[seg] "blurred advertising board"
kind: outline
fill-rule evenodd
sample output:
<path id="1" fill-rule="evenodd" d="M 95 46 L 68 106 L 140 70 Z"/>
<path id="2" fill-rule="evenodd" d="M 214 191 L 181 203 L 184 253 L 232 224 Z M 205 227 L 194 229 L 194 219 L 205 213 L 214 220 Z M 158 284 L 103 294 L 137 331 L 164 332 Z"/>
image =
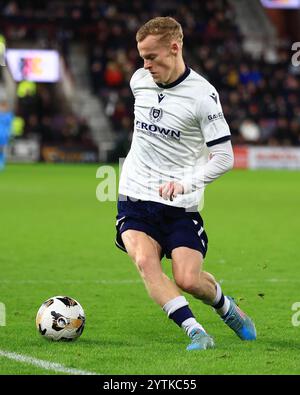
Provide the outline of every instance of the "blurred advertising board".
<path id="1" fill-rule="evenodd" d="M 300 169 L 300 148 L 288 147 L 272 147 L 250 146 L 234 146 L 235 163 L 234 168 L 264 169 L 289 169 L 293 170 Z"/>
<path id="2" fill-rule="evenodd" d="M 6 151 L 7 155 L 7 162 L 17 162 L 30 163 L 39 161 L 40 157 L 40 144 L 37 140 L 25 139 L 15 139 L 10 142 L 8 146 Z"/>
<path id="3" fill-rule="evenodd" d="M 248 149 L 250 149 L 246 146 L 234 146 L 234 167 L 237 168 L 245 168 L 245 169 L 249 167 L 248 160 L 249 156 L 248 153 Z"/>
<path id="4" fill-rule="evenodd" d="M 93 163 L 98 162 L 98 151 L 93 149 L 84 148 L 76 147 L 54 146 L 43 146 L 41 150 L 41 157 L 43 161 L 51 163 Z"/>
<path id="5" fill-rule="evenodd" d="M 53 50 L 18 49 L 6 49 L 6 56 L 7 64 L 14 80 L 18 82 L 24 80 L 39 82 L 57 82 L 59 79 L 59 55 L 57 51 Z"/>
<path id="6" fill-rule="evenodd" d="M 261 0 L 261 2 L 264 7 L 274 9 L 274 8 L 281 9 L 295 9 L 300 8 L 300 0 Z"/>

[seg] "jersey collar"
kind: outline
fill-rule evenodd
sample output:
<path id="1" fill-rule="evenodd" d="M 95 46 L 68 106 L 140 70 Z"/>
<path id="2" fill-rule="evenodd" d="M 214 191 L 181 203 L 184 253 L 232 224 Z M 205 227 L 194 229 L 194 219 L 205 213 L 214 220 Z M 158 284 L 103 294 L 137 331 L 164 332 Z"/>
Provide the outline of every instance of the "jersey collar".
<path id="1" fill-rule="evenodd" d="M 185 66 L 185 70 L 183 74 L 177 79 L 171 83 L 169 84 L 156 83 L 157 86 L 161 88 L 166 89 L 172 88 L 179 84 L 187 78 L 191 71 L 191 70 L 186 64 Z"/>

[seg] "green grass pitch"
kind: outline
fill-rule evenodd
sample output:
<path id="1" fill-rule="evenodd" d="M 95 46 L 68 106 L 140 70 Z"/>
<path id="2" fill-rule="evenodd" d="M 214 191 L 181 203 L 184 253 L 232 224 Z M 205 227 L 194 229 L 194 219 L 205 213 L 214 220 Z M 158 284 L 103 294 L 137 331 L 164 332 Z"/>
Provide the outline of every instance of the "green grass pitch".
<path id="1" fill-rule="evenodd" d="M 203 268 L 213 274 L 221 282 L 224 292 L 238 299 L 241 307 L 255 320 L 259 338 L 254 342 L 241 342 L 210 308 L 186 294 L 195 315 L 216 341 L 216 349 L 200 352 L 186 352 L 188 338 L 148 297 L 137 272 L 127 255 L 114 246 L 116 209 L 114 202 L 100 203 L 96 198 L 96 188 L 100 181 L 96 177 L 97 165 L 9 165 L 0 175 L 0 270 L 0 301 L 6 305 L 6 326 L 0 326 L 0 350 L 29 356 L 73 368 L 104 374 L 300 374 L 300 326 L 292 326 L 292 305 L 300 300 L 300 254 L 299 245 L 300 223 L 300 173 L 285 171 L 232 171 L 208 187 L 205 196 L 205 205 L 202 214 L 209 239 L 209 251 Z M 46 342 L 35 329 L 35 315 L 41 303 L 47 298 L 64 293 L 80 301 L 86 312 L 86 327 L 81 338 L 74 343 Z M 0 356 L 0 374 L 53 374 L 57 373 Z M 163 260 L 165 271 L 170 274 L 170 261 Z"/>

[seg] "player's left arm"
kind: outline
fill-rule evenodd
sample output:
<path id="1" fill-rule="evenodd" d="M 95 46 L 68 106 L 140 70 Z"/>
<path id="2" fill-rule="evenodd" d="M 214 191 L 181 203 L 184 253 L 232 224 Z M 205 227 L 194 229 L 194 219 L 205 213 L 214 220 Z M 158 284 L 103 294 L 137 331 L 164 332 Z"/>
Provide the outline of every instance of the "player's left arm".
<path id="1" fill-rule="evenodd" d="M 209 148 L 209 161 L 196 173 L 191 176 L 193 177 L 188 177 L 179 182 L 171 181 L 160 186 L 159 191 L 160 196 L 167 200 L 172 200 L 179 194 L 189 193 L 193 190 L 201 188 L 212 182 L 231 169 L 232 169 L 234 160 L 232 145 L 230 141 L 226 141 L 215 145 Z"/>
<path id="2" fill-rule="evenodd" d="M 193 190 L 202 188 L 218 178 L 233 167 L 234 161 L 233 151 L 230 139 L 231 139 L 230 129 L 224 117 L 222 109 L 217 92 L 213 89 L 210 94 L 203 98 L 198 108 L 198 117 L 201 130 L 209 152 L 209 161 L 195 173 L 179 182 L 169 182 L 160 186 L 159 191 L 160 196 L 167 200 L 172 200 L 179 194 L 189 193 Z"/>
<path id="3" fill-rule="evenodd" d="M 233 168 L 234 162 L 234 156 L 231 141 L 229 140 L 224 142 L 213 145 L 214 146 L 209 147 L 209 161 L 205 165 L 198 169 L 198 171 L 190 177 L 183 180 L 181 183 L 183 186 L 183 193 L 188 193 L 194 190 L 204 187 L 210 183 L 217 179 L 225 173 Z"/>

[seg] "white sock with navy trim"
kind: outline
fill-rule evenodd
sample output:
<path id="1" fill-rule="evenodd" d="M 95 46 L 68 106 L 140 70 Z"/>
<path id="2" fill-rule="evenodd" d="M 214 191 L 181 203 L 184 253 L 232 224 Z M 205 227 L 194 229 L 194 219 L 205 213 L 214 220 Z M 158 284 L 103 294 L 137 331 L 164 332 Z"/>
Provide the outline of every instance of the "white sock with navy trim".
<path id="1" fill-rule="evenodd" d="M 225 296 L 224 296 L 221 288 L 219 284 L 217 282 L 216 285 L 216 296 L 212 306 L 219 315 L 222 316 L 226 315 L 228 311 L 230 306 L 230 302 L 228 298 Z"/>
<path id="2" fill-rule="evenodd" d="M 188 306 L 189 303 L 188 302 L 184 296 L 178 296 L 168 302 L 162 307 L 165 312 L 166 312 L 169 318 L 176 310 L 180 309 L 181 307 Z"/>
<path id="3" fill-rule="evenodd" d="M 204 328 L 197 322 L 193 314 L 188 306 L 188 302 L 184 296 L 179 296 L 167 302 L 163 307 L 163 310 L 167 313 L 168 317 L 174 321 L 177 325 L 184 329 L 187 335 L 190 336 L 194 329 L 199 329 L 205 332 Z"/>
<path id="4" fill-rule="evenodd" d="M 202 325 L 197 322 L 195 318 L 190 318 L 182 322 L 181 326 L 189 337 L 190 337 L 194 329 L 199 329 L 206 333 L 206 332 Z"/>

